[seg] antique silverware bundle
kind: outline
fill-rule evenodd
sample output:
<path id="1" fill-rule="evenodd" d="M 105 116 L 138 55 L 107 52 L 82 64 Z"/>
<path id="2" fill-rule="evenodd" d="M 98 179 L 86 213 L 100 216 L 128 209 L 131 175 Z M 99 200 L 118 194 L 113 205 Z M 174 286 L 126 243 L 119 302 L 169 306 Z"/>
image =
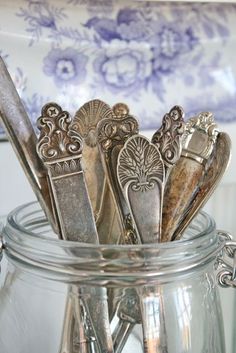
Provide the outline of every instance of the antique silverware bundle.
<path id="1" fill-rule="evenodd" d="M 178 240 L 195 215 L 210 197 L 226 170 L 230 157 L 231 143 L 228 135 L 218 130 L 212 113 L 203 112 L 185 122 L 183 109 L 176 105 L 164 116 L 161 127 L 154 133 L 151 141 L 139 134 L 139 127 L 136 118 L 131 115 L 126 104 L 119 103 L 112 107 L 97 99 L 87 102 L 78 110 L 73 118 L 56 103 L 47 103 L 42 109 L 42 113 L 38 120 L 40 135 L 37 139 L 30 122 L 2 60 L 0 60 L 0 114 L 9 137 L 44 211 L 59 239 L 95 244 L 147 244 Z M 93 353 L 95 344 L 100 353 L 121 353 L 124 346 L 134 326 L 142 324 L 143 334 L 143 348 L 145 352 L 165 352 L 165 304 L 162 299 L 162 288 L 154 286 L 145 291 L 127 288 L 122 298 L 116 290 L 112 289 L 77 286 L 73 284 L 68 287 L 68 296 L 65 311 L 60 353 Z M 159 311 L 159 325 L 163 330 L 158 330 L 148 318 L 147 307 L 153 310 Z M 147 306 L 150 296 L 155 299 Z M 115 322 L 114 330 L 110 324 Z"/>

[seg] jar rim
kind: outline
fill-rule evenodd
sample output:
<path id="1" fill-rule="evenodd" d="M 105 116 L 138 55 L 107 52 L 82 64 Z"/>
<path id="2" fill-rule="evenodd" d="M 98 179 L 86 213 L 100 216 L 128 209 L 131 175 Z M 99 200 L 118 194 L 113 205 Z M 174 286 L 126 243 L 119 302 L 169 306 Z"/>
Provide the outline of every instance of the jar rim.
<path id="1" fill-rule="evenodd" d="M 134 285 L 158 280 L 165 281 L 170 277 L 189 274 L 193 269 L 200 268 L 215 260 L 217 254 L 223 246 L 219 240 L 214 220 L 204 212 L 199 213 L 195 220 L 189 228 L 196 235 L 189 239 L 163 243 L 138 245 L 84 244 L 76 242 L 55 239 L 49 238 L 43 229 L 48 223 L 44 214 L 38 203 L 34 202 L 17 207 L 8 215 L 6 224 L 3 230 L 5 252 L 9 260 L 29 271 L 34 271 L 47 278 L 70 283 L 79 282 L 102 285 L 107 284 L 116 286 L 120 284 Z"/>
<path id="2" fill-rule="evenodd" d="M 148 244 L 107 244 L 101 244 L 83 243 L 74 241 L 70 241 L 51 237 L 43 233 L 37 234 L 20 223 L 21 221 L 21 215 L 22 211 L 27 211 L 27 209 L 33 207 L 37 208 L 31 213 L 33 214 L 41 212 L 44 219 L 47 223 L 46 217 L 40 207 L 38 201 L 31 201 L 33 202 L 26 203 L 19 206 L 14 209 L 7 215 L 6 220 L 8 226 L 13 230 L 20 232 L 26 236 L 34 237 L 37 236 L 37 239 L 41 239 L 44 243 L 45 240 L 50 243 L 55 244 L 59 242 L 63 246 L 77 247 L 77 246 L 85 248 L 98 248 L 108 249 L 112 248 L 121 249 L 138 249 L 158 247 L 159 248 L 180 247 L 185 244 L 189 244 L 205 235 L 210 234 L 215 231 L 216 225 L 214 219 L 207 213 L 201 210 L 198 214 L 203 218 L 206 223 L 204 229 L 192 238 L 185 238 L 177 240 L 170 242 L 154 243 Z M 192 222 L 189 227 L 191 228 Z"/>

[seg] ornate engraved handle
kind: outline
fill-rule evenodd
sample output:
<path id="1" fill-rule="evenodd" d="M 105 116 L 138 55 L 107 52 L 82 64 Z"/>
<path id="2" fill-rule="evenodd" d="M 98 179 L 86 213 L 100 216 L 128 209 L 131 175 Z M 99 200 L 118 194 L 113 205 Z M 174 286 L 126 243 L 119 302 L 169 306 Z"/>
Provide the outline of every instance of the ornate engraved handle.
<path id="1" fill-rule="evenodd" d="M 217 259 L 217 266 L 218 272 L 217 276 L 219 285 L 224 288 L 233 287 L 231 288 L 236 288 L 236 241 L 232 241 L 232 236 L 231 234 L 224 231 L 218 230 L 218 233 L 221 239 L 225 240 L 225 245 L 223 249 Z"/>

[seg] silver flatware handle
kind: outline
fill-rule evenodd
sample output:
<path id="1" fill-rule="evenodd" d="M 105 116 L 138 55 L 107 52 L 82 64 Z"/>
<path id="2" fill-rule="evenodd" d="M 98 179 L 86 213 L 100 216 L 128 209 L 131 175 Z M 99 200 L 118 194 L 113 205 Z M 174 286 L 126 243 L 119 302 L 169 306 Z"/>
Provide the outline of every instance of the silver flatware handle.
<path id="1" fill-rule="evenodd" d="M 35 194 L 39 201 L 41 206 L 54 230 L 54 231 L 58 233 L 58 228 L 55 208 L 50 196 L 51 192 L 48 182 L 47 175 L 47 171 L 39 157 L 36 151 L 37 138 L 31 123 L 20 98 L 4 62 L 0 56 L 0 118 L 2 119 L 3 125 L 14 150 L 28 179 Z"/>
<path id="2" fill-rule="evenodd" d="M 121 353 L 135 325 L 136 324 L 126 321 L 120 319 L 112 335 L 114 353 Z"/>
<path id="3" fill-rule="evenodd" d="M 72 286 L 70 286 L 68 292 L 66 301 L 65 314 L 63 323 L 61 343 L 60 349 L 59 353 L 73 353 L 78 351 L 80 353 L 93 353 L 93 347 L 94 341 L 86 335 L 84 319 L 83 321 L 82 316 L 79 300 L 75 299 L 72 293 Z"/>

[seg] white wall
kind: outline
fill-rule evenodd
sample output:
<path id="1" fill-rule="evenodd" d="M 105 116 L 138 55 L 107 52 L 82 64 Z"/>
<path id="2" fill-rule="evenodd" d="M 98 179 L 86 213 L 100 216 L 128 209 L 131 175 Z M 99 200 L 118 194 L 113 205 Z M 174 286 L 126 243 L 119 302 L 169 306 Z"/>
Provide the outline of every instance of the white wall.
<path id="1" fill-rule="evenodd" d="M 17 159 L 13 150 L 11 146 L 8 142 L 1 142 L 0 145 L 0 215 L 4 215 L 8 214 L 11 210 L 23 203 L 35 200 L 34 194 Z"/>

